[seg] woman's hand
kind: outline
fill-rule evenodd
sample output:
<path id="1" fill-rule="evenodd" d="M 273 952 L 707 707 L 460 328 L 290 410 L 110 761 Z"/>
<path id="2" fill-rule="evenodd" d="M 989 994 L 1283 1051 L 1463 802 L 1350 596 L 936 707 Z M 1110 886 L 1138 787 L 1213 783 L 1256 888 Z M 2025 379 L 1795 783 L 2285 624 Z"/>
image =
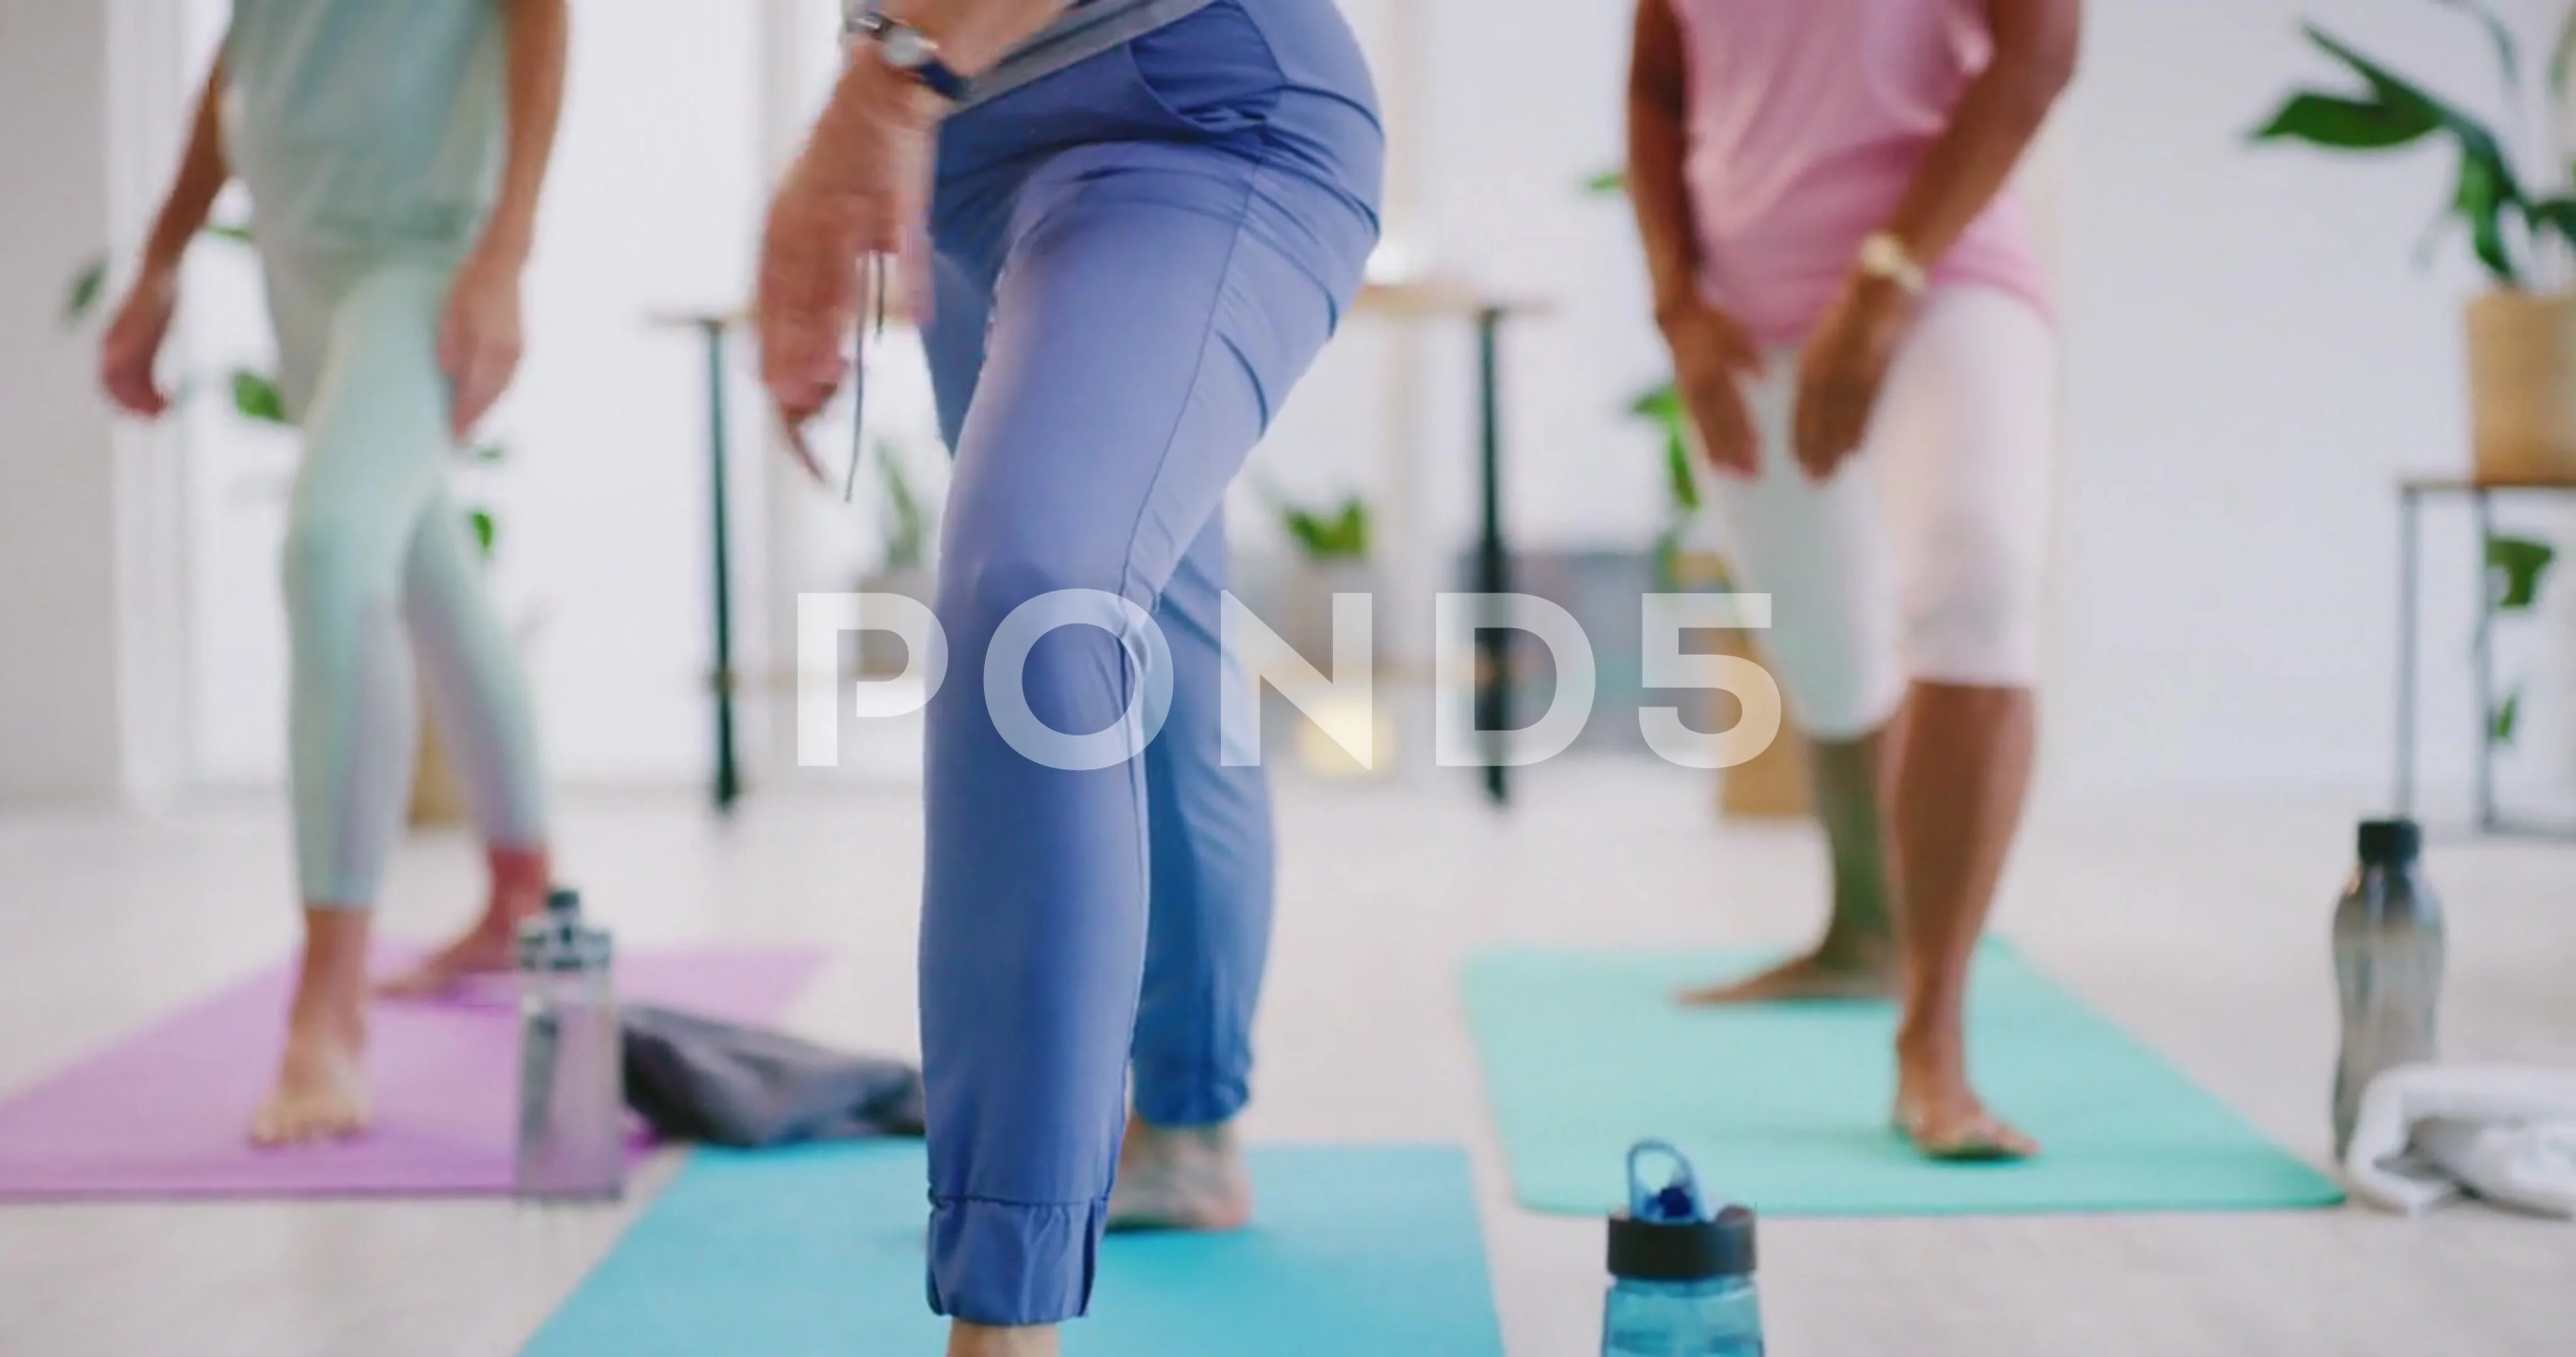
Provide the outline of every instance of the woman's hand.
<path id="1" fill-rule="evenodd" d="M 507 388 L 520 361 L 523 345 L 520 284 L 523 262 L 515 252 L 479 245 L 458 269 L 450 285 L 437 342 L 437 359 L 450 387 L 451 433 L 461 443 Z"/>
<path id="2" fill-rule="evenodd" d="M 801 427 L 828 403 L 847 373 L 844 346 L 865 306 L 862 259 L 869 254 L 903 255 L 908 297 L 926 298 L 924 228 L 930 167 L 930 120 L 922 92 L 871 60 L 854 63 L 771 203 L 761 252 L 755 313 L 764 382 L 796 455 L 819 481 L 828 478 L 803 441 Z"/>
<path id="3" fill-rule="evenodd" d="M 1811 480 L 1827 481 L 1863 442 L 1893 355 L 1913 316 L 1914 298 L 1891 280 L 1855 276 L 1815 331 L 1802 357 L 1794 427 L 1795 454 Z"/>
<path id="4" fill-rule="evenodd" d="M 1759 375 L 1765 365 L 1757 345 L 1729 316 L 1695 299 L 1666 313 L 1661 325 L 1674 360 L 1676 387 L 1684 412 L 1698 432 L 1704 456 L 1717 470 L 1748 478 L 1760 473 L 1760 447 L 1740 383 L 1744 377 Z"/>
<path id="5" fill-rule="evenodd" d="M 106 393 L 119 408 L 140 417 L 156 418 L 168 409 L 169 399 L 159 386 L 153 368 L 172 321 L 177 297 L 177 273 L 174 267 L 147 267 L 122 300 L 100 343 L 99 378 Z"/>

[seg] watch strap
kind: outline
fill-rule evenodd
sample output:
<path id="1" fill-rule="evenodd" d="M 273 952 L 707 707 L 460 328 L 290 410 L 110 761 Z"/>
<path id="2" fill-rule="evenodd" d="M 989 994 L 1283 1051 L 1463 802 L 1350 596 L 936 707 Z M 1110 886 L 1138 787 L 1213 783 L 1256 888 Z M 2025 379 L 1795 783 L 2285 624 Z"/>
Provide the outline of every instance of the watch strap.
<path id="1" fill-rule="evenodd" d="M 864 9 L 854 4 L 845 13 L 845 30 L 850 36 L 873 42 L 886 65 L 910 77 L 951 104 L 964 100 L 972 83 L 943 60 L 937 43 L 919 30 L 870 7 Z"/>

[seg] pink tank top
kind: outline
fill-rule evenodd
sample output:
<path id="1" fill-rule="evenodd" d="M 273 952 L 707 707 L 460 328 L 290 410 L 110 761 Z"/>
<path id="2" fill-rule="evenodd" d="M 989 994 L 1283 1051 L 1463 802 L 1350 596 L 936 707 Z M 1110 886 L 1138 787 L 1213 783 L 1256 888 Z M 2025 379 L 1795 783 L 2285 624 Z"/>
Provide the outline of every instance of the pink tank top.
<path id="1" fill-rule="evenodd" d="M 1992 54 L 1982 0 L 1672 0 L 1687 48 L 1689 152 L 1685 173 L 1704 256 L 1704 293 L 1768 344 L 1802 340 L 1834 299 L 1867 234 L 1885 225 L 1969 80 L 1981 70 Z M 1982 283 L 2016 292 L 2045 310 L 2047 296 L 2026 219 L 2007 189 L 1939 261 L 1929 261 L 1935 283 Z"/>

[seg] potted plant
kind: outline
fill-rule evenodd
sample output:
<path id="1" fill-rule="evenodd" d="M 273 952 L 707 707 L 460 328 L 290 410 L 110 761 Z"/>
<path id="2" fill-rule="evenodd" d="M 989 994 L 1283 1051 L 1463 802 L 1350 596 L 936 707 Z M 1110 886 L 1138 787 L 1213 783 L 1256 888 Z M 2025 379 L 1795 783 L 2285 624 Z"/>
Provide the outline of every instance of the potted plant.
<path id="1" fill-rule="evenodd" d="M 2429 142 L 2449 142 L 2458 160 L 2454 191 L 2425 242 L 2428 248 L 2447 231 L 2460 227 L 2493 286 L 2466 307 L 2477 478 L 2491 483 L 2576 482 L 2576 291 L 2569 291 L 2571 246 L 2576 246 L 2576 178 L 2556 127 L 2566 108 L 2571 64 L 2576 64 L 2576 15 L 2564 22 L 2546 66 L 2547 128 L 2531 135 L 2522 41 L 2482 0 L 2436 0 L 2482 26 L 2497 53 L 2505 117 L 2493 125 L 2430 93 L 2312 23 L 2304 26 L 2308 40 L 2359 79 L 2360 88 L 2342 92 L 2296 90 L 2253 135 L 2256 142 L 2293 141 L 2341 152 L 2381 152 Z"/>
<path id="2" fill-rule="evenodd" d="M 1332 648 L 1334 595 L 1342 593 L 1376 593 L 1372 563 L 1372 521 L 1366 501 L 1357 494 L 1347 494 L 1336 504 L 1320 508 L 1290 502 L 1274 490 L 1263 490 L 1284 532 L 1298 550 L 1298 568 L 1289 581 L 1282 637 L 1318 666 L 1328 664 Z"/>

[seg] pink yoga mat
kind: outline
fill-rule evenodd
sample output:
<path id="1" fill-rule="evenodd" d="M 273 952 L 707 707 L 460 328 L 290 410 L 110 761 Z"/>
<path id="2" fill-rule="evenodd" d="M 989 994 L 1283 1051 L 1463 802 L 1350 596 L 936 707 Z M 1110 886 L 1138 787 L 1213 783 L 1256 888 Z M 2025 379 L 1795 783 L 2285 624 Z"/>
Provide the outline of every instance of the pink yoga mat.
<path id="1" fill-rule="evenodd" d="M 250 1115 L 276 1069 L 290 975 L 282 966 L 190 1007 L 0 1103 L 0 1201 L 357 1195 L 506 1194 L 512 1181 L 517 1016 L 506 980 L 486 981 L 448 998 L 423 1001 L 379 1000 L 372 1009 L 370 1062 L 376 1107 L 374 1129 L 348 1141 L 270 1150 L 255 1149 L 244 1138 Z M 620 996 L 738 1021 L 776 1018 L 821 962 L 809 951 L 712 949 L 633 953 L 618 962 Z"/>

